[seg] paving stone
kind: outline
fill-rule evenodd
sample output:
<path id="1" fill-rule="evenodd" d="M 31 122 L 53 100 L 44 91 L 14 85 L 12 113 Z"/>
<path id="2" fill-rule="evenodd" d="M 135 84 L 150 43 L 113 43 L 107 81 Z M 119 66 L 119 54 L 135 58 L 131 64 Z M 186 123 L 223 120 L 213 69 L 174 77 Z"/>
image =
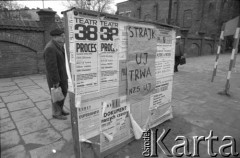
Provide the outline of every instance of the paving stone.
<path id="1" fill-rule="evenodd" d="M 20 110 L 32 107 L 34 107 L 34 106 L 33 102 L 29 99 L 28 100 L 24 100 L 10 103 L 7 104 L 7 106 L 9 110 L 9 111 L 13 111 Z"/>
<path id="2" fill-rule="evenodd" d="M 10 131 L 3 133 L 0 134 L 1 146 L 1 150 L 4 151 L 2 150 L 8 149 L 15 146 L 19 144 L 20 140 L 20 138 L 16 130 L 11 130 L 13 131 Z"/>
<path id="3" fill-rule="evenodd" d="M 31 82 L 31 79 L 24 77 L 16 77 L 12 78 L 14 82 L 18 83 L 25 82 Z"/>
<path id="4" fill-rule="evenodd" d="M 9 96 L 12 95 L 22 94 L 24 92 L 22 90 L 18 89 L 16 90 L 14 90 L 6 92 L 0 93 L 0 96 L 3 97 Z"/>
<path id="5" fill-rule="evenodd" d="M 186 115 L 190 113 L 191 113 L 191 111 L 193 107 L 191 104 L 184 102 L 178 102 L 178 104 L 174 105 L 173 108 L 174 110 L 173 111 L 174 115 Z"/>
<path id="6" fill-rule="evenodd" d="M 0 121 L 0 125 L 1 129 L 0 127 L 0 133 L 5 132 L 11 130 L 15 128 L 15 126 L 13 122 L 10 118 L 4 118 L 6 119 L 1 119 Z"/>
<path id="7" fill-rule="evenodd" d="M 27 119 L 17 122 L 16 121 L 16 125 L 19 131 L 20 135 L 25 135 L 30 133 L 33 132 L 49 127 L 50 125 L 46 119 L 42 116 L 40 116 L 36 117 Z"/>
<path id="8" fill-rule="evenodd" d="M 3 158 L 30 158 L 30 157 L 29 153 L 28 155 L 23 145 L 18 145 L 14 147 L 13 147 L 2 152 L 2 154 L 1 154 Z"/>
<path id="9" fill-rule="evenodd" d="M 9 117 L 9 113 L 7 109 L 8 108 L 1 108 L 0 111 L 0 119 L 3 119 Z"/>
<path id="10" fill-rule="evenodd" d="M 52 115 L 52 108 L 50 108 L 42 110 L 43 115 L 49 120 L 53 118 Z"/>
<path id="11" fill-rule="evenodd" d="M 60 133 L 62 134 L 64 139 L 68 141 L 72 140 L 73 139 L 72 136 L 72 129 L 70 129 L 72 128 L 65 130 Z"/>
<path id="12" fill-rule="evenodd" d="M 2 108 L 6 107 L 4 103 L 0 103 L 0 108 Z"/>
<path id="13" fill-rule="evenodd" d="M 42 89 L 37 89 L 29 91 L 26 92 L 29 97 L 33 102 L 37 102 L 41 101 L 50 100 L 51 98 L 49 94 L 47 93 Z"/>
<path id="14" fill-rule="evenodd" d="M 198 99 L 194 97 L 190 97 L 183 100 L 184 101 L 189 103 L 198 104 L 202 104 L 206 103 L 206 101 L 201 99 Z"/>
<path id="15" fill-rule="evenodd" d="M 1 87 L 14 86 L 15 84 L 15 82 L 0 82 L 0 87 L 3 88 Z"/>
<path id="16" fill-rule="evenodd" d="M 24 87 L 21 88 L 25 93 L 30 94 L 36 90 L 39 90 L 41 88 L 35 84 L 35 85 Z"/>
<path id="17" fill-rule="evenodd" d="M 0 92 L 5 92 L 14 90 L 18 90 L 19 88 L 16 86 L 8 86 L 6 87 L 2 87 L 0 88 Z"/>
<path id="18" fill-rule="evenodd" d="M 30 151 L 31 158 L 40 158 L 55 157 L 57 158 L 56 154 L 58 154 L 59 150 L 60 152 L 63 147 L 65 143 L 65 141 L 63 140 L 59 140 L 61 141 L 58 141 L 54 143 L 50 144 L 46 146 L 41 147 Z M 53 150 L 56 150 L 56 153 L 53 153 Z"/>
<path id="19" fill-rule="evenodd" d="M 35 85 L 35 83 L 31 81 L 27 81 L 23 82 L 20 82 L 16 84 L 20 87 L 24 87 L 31 86 Z"/>
<path id="20" fill-rule="evenodd" d="M 2 97 L 5 103 L 13 102 L 27 99 L 28 97 L 24 94 L 17 94 L 19 95 L 14 95 L 3 97 Z"/>
<path id="21" fill-rule="evenodd" d="M 38 85 L 43 88 L 43 87 L 47 87 L 48 89 L 47 81 L 41 81 L 43 80 L 39 81 L 35 81 L 37 80 L 33 81 Z"/>
<path id="22" fill-rule="evenodd" d="M 60 134 L 55 131 L 55 130 L 51 128 L 47 128 L 24 136 L 22 137 L 25 143 L 28 144 L 36 144 L 47 145 L 57 141 L 61 139 L 62 138 Z"/>
<path id="23" fill-rule="evenodd" d="M 31 108 L 29 108 L 24 110 L 14 111 L 16 112 L 11 112 L 11 115 L 14 121 L 17 122 L 23 120 L 28 119 L 41 115 L 41 112 L 35 107 Z"/>
<path id="24" fill-rule="evenodd" d="M 28 77 L 32 80 L 42 80 L 46 79 L 46 75 L 31 75 Z"/>
<path id="25" fill-rule="evenodd" d="M 46 109 L 51 108 L 52 102 L 51 104 L 51 100 L 49 100 L 45 101 L 37 102 L 35 103 L 38 108 L 42 110 Z"/>
<path id="26" fill-rule="evenodd" d="M 13 80 L 10 78 L 0 78 L 0 83 L 11 82 Z"/>
<path id="27" fill-rule="evenodd" d="M 71 127 L 71 123 L 70 118 L 69 116 L 67 120 L 65 120 L 51 119 L 50 122 L 55 129 L 59 131 L 61 131 Z"/>

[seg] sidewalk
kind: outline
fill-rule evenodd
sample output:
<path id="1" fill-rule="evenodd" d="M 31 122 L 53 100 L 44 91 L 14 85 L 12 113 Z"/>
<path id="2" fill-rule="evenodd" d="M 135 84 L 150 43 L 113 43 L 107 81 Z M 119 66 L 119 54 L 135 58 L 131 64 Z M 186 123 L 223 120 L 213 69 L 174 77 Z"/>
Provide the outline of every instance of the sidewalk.
<path id="1" fill-rule="evenodd" d="M 181 135 L 190 139 L 190 149 L 192 142 L 192 136 L 208 136 L 210 130 L 213 130 L 213 135 L 218 136 L 220 140 L 226 135 L 231 135 L 237 140 L 237 151 L 240 152 L 240 61 L 240 57 L 237 58 L 236 69 L 233 70 L 230 85 L 230 91 L 231 97 L 223 96 L 216 94 L 224 89 L 230 58 L 230 54 L 222 55 L 221 54 L 217 74 L 213 83 L 211 79 L 215 56 L 205 56 L 201 57 L 187 58 L 187 64 L 183 66 L 179 66 L 179 72 L 175 73 L 173 87 L 173 99 L 172 101 L 174 118 L 158 126 L 159 136 L 163 129 L 172 129 L 164 142 L 168 147 L 172 147 L 175 143 L 175 137 Z M 70 115 L 67 120 L 60 120 L 52 119 L 50 98 L 45 75 L 33 75 L 21 77 L 0 79 L 0 123 L 1 153 L 2 158 L 51 158 L 55 157 L 66 158 L 73 158 L 73 149 L 71 128 Z M 142 148 L 143 144 L 142 139 L 129 144 L 117 152 L 106 157 L 109 158 L 142 158 Z M 200 142 L 200 157 L 204 158 L 211 157 L 207 155 L 207 142 Z M 227 144 L 220 141 L 214 143 L 214 151 L 218 154 L 218 149 L 221 144 Z M 159 158 L 165 157 L 159 147 Z M 69 112 L 69 102 L 67 98 L 65 104 Z M 53 149 L 57 151 L 53 154 Z"/>

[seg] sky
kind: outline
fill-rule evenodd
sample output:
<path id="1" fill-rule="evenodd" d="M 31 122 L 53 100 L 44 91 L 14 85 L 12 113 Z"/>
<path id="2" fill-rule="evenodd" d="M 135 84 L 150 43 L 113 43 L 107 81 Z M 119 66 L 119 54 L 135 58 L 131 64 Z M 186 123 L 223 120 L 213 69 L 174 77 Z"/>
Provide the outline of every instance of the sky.
<path id="1" fill-rule="evenodd" d="M 44 5 L 44 8 L 48 8 L 49 7 L 53 9 L 55 11 L 57 11 L 57 14 L 62 17 L 61 11 L 63 11 L 67 10 L 66 4 L 68 4 L 67 0 L 44 0 L 44 4 L 43 1 L 41 0 L 29 0 L 27 1 L 19 0 L 14 1 L 24 6 L 26 6 L 31 9 L 33 8 L 37 8 L 37 7 L 41 9 L 43 8 L 43 3 Z M 115 4 L 118 3 L 125 1 L 128 1 L 126 0 L 114 0 L 113 9 L 116 11 L 117 10 Z"/>

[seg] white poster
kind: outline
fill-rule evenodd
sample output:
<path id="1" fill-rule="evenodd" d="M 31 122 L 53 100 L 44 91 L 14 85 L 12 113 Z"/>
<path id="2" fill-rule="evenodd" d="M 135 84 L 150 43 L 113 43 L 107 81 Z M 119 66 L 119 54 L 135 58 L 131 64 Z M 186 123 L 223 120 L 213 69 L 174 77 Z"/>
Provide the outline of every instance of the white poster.
<path id="1" fill-rule="evenodd" d="M 158 31 L 157 50 L 155 63 L 156 69 L 156 78 L 164 77 L 173 75 L 174 63 L 174 59 L 175 55 L 173 47 L 174 44 L 172 36 L 172 31 L 167 30 L 163 30 L 159 29 Z"/>
<path id="2" fill-rule="evenodd" d="M 118 37 L 119 31 L 118 26 L 118 22 L 106 20 L 101 20 L 100 23 L 100 45 L 99 43 L 100 51 L 100 71 L 101 69 L 100 78 L 100 89 L 116 88 L 118 85 L 118 71 L 119 73 L 118 66 L 118 45 L 116 44 Z"/>
<path id="3" fill-rule="evenodd" d="M 155 35 L 156 29 L 154 28 L 149 28 L 134 26 L 128 26 L 127 29 L 128 41 L 127 39 L 128 48 L 127 46 L 128 51 L 127 58 L 127 94 L 129 99 L 132 100 L 137 101 L 140 99 L 144 99 L 144 97 L 152 93 L 153 90 L 155 89 L 156 77 L 155 61 L 157 49 L 157 40 Z"/>
<path id="4" fill-rule="evenodd" d="M 85 103 L 82 103 L 80 109 L 79 107 L 77 112 L 78 116 L 78 125 L 79 135 L 80 139 L 88 139 L 93 137 L 99 134 L 100 132 L 100 128 L 101 110 L 101 104 L 100 100 L 98 100 L 94 101 Z"/>
<path id="5" fill-rule="evenodd" d="M 157 93 L 151 95 L 150 98 L 150 104 L 149 109 L 151 110 L 168 103 L 171 102 L 172 96 L 172 87 L 173 77 L 171 76 L 169 77 L 168 77 L 157 79 L 156 83 L 156 87 Z"/>
<path id="6" fill-rule="evenodd" d="M 124 100 L 123 98 L 118 99 L 110 100 L 102 102 L 102 113 L 101 124 L 100 147 L 100 151 L 102 152 L 115 146 L 127 140 L 132 136 L 130 130 L 129 108 L 129 104 L 126 103 L 126 96 Z"/>
<path id="7" fill-rule="evenodd" d="M 85 17 L 75 16 L 74 35 L 75 41 L 74 45 L 76 57 L 75 56 L 76 66 L 75 73 L 76 73 L 75 77 L 76 85 L 75 83 L 76 91 L 76 95 L 91 93 L 99 91 L 100 84 L 99 83 L 99 54 L 98 41 L 98 27 L 99 21 L 97 18 L 89 17 Z"/>

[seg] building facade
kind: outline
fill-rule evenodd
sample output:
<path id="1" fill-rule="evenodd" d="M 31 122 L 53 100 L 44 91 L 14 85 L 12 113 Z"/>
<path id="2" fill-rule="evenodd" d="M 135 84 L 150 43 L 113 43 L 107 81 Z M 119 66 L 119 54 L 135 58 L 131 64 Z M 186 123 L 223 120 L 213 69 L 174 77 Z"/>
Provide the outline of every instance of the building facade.
<path id="1" fill-rule="evenodd" d="M 219 37 L 220 33 L 221 27 L 223 23 L 235 17 L 240 15 L 240 0 L 129 0 L 124 2 L 117 4 L 117 14 L 124 16 L 135 17 L 144 20 L 148 20 L 167 23 L 173 25 L 179 26 L 181 28 L 177 31 L 177 35 L 182 35 L 182 41 L 184 44 L 184 50 L 188 56 L 199 56 L 209 54 L 214 54 L 216 49 L 216 43 Z"/>

